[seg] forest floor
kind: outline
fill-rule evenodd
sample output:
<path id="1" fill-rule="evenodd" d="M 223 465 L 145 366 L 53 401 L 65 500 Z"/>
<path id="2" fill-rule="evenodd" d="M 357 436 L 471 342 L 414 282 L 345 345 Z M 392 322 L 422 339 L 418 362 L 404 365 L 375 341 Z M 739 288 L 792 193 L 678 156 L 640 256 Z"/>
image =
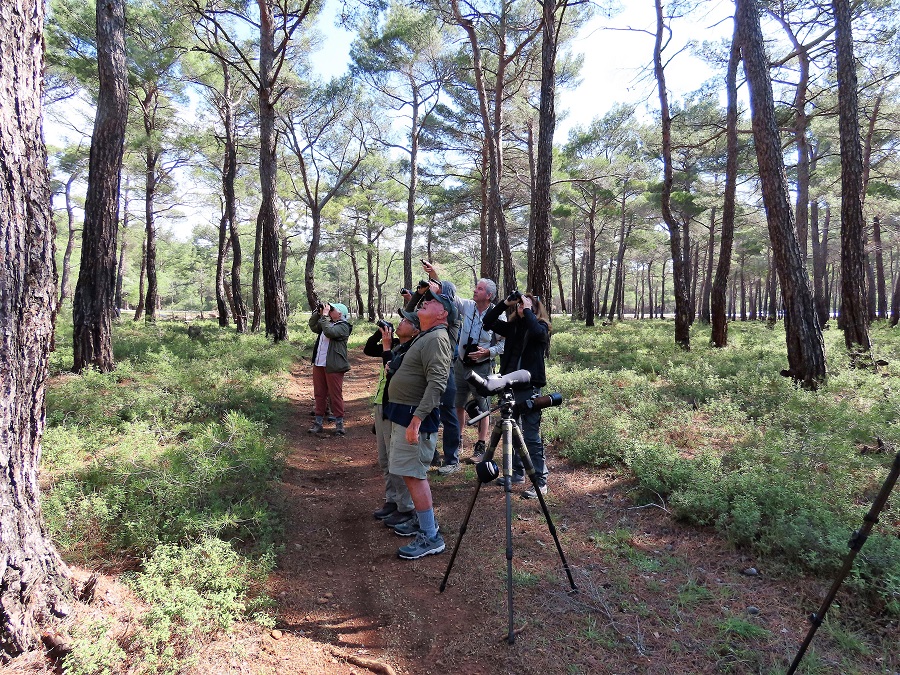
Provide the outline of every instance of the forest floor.
<path id="1" fill-rule="evenodd" d="M 436 513 L 447 544 L 446 553 L 409 562 L 397 558 L 396 549 L 407 542 L 370 515 L 383 503 L 383 481 L 377 465 L 370 401 L 377 384 L 377 359 L 355 358 L 344 384 L 347 436 L 309 435 L 312 394 L 310 363 L 297 362 L 286 384 L 294 413 L 282 431 L 288 442 L 287 467 L 273 497 L 286 515 L 285 544 L 268 589 L 278 606 L 275 630 L 242 623 L 202 649 L 192 673 L 286 673 L 332 675 L 460 673 L 464 674 L 725 673 L 785 672 L 809 628 L 806 617 L 820 605 L 827 582 L 795 577 L 730 548 L 714 531 L 680 525 L 661 505 L 639 508 L 631 499 L 633 486 L 613 472 L 569 465 L 549 446 L 549 509 L 579 592 L 573 594 L 538 501 L 520 500 L 521 487 L 512 495 L 515 644 L 506 643 L 508 623 L 504 492 L 491 484 L 481 488 L 444 593 L 438 592 L 476 486 L 473 467 L 446 477 L 430 474 Z M 894 673 L 897 656 L 870 647 L 854 653 L 836 627 L 820 630 L 808 659 L 812 672 Z M 463 456 L 470 454 L 475 431 L 466 429 Z M 844 595 L 832 611 L 839 616 Z"/>

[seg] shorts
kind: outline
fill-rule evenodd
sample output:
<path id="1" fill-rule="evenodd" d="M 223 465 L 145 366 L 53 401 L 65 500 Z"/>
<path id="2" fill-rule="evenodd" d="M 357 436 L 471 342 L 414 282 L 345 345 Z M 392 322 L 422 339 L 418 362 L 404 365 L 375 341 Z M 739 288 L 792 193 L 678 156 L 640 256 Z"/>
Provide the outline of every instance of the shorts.
<path id="1" fill-rule="evenodd" d="M 490 359 L 482 363 L 477 364 L 473 367 L 463 366 L 461 359 L 457 359 L 453 364 L 457 388 L 456 392 L 455 403 L 455 408 L 463 408 L 470 398 L 474 398 L 478 401 L 480 409 L 487 410 L 489 403 L 487 397 L 483 397 L 477 394 L 471 384 L 465 379 L 465 375 L 469 372 L 475 372 L 485 379 L 491 374 L 492 367 Z"/>
<path id="2" fill-rule="evenodd" d="M 411 477 L 419 479 L 426 479 L 429 466 L 434 455 L 437 444 L 437 432 L 427 433 L 420 432 L 418 444 L 409 444 L 406 440 L 407 428 L 392 421 L 390 449 L 388 453 L 389 463 L 389 472 L 394 475 Z"/>

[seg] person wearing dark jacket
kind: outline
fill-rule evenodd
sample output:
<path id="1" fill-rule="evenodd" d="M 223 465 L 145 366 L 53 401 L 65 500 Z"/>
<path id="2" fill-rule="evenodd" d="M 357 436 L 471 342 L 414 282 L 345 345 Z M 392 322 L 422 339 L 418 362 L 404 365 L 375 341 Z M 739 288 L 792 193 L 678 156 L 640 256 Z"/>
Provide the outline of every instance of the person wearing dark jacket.
<path id="1" fill-rule="evenodd" d="M 539 394 L 542 387 L 546 385 L 545 359 L 549 346 L 551 327 L 549 317 L 539 297 L 523 293 L 518 299 L 508 298 L 491 309 L 484 317 L 484 328 L 505 337 L 505 345 L 500 364 L 500 374 L 505 375 L 523 368 L 531 374 L 530 383 L 513 388 L 516 403 L 522 403 Z M 545 459 L 544 445 L 540 433 L 541 411 L 537 410 L 522 415 L 519 420 L 526 446 L 537 477 L 538 488 L 546 495 L 548 472 Z M 514 451 L 512 483 L 525 483 L 524 466 Z M 501 313 L 510 308 L 515 308 L 507 322 L 500 321 Z M 537 498 L 536 490 L 532 487 L 523 493 L 522 498 Z M 502 477 L 497 484 L 505 484 Z"/>
<path id="2" fill-rule="evenodd" d="M 347 349 L 347 342 L 353 327 L 346 321 L 349 311 L 345 305 L 338 303 L 333 304 L 321 303 L 311 316 L 308 323 L 311 330 L 318 335 L 312 351 L 315 424 L 308 429 L 309 433 L 322 433 L 327 402 L 329 399 L 332 412 L 335 417 L 335 436 L 344 436 L 344 405 L 342 390 L 344 375 L 350 368 Z"/>

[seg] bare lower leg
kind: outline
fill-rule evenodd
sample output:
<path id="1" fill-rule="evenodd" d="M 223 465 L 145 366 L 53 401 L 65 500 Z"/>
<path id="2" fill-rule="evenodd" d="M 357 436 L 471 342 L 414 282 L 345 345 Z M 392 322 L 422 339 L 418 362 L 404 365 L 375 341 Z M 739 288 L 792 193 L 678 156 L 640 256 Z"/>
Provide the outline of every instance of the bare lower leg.
<path id="1" fill-rule="evenodd" d="M 410 494 L 416 510 L 420 512 L 426 511 L 433 508 L 432 494 L 430 489 L 430 485 L 427 479 L 420 479 L 408 476 L 403 476 L 404 481 Z"/>

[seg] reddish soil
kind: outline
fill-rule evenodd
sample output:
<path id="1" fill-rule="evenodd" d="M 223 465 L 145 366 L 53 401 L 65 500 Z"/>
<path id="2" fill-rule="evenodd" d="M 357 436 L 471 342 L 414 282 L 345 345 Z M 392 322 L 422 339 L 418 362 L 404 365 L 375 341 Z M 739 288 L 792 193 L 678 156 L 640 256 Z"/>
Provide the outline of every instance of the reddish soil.
<path id="1" fill-rule="evenodd" d="M 436 512 L 448 547 L 446 553 L 411 562 L 398 559 L 396 549 L 410 540 L 395 535 L 370 515 L 383 502 L 383 483 L 377 464 L 369 400 L 376 386 L 378 361 L 359 356 L 345 379 L 347 437 L 310 436 L 311 367 L 298 362 L 287 386 L 296 411 L 285 430 L 290 452 L 278 499 L 286 515 L 286 541 L 269 589 L 278 602 L 278 623 L 275 632 L 244 624 L 202 649 L 195 673 L 300 673 L 332 675 L 459 673 L 463 674 L 724 673 L 785 672 L 809 628 L 805 617 L 817 608 L 830 583 L 780 576 L 775 568 L 730 549 L 714 532 L 680 526 L 664 508 L 636 507 L 630 497 L 633 487 L 610 472 L 570 466 L 549 446 L 549 509 L 579 591 L 573 595 L 539 503 L 512 496 L 515 644 L 508 645 L 504 492 L 493 486 L 482 486 L 444 594 L 438 591 L 476 486 L 473 468 L 431 480 Z M 841 594 L 832 613 L 843 620 L 843 630 L 862 640 L 868 654 L 846 648 L 822 627 L 812 645 L 820 672 L 895 673 L 900 666 L 890 638 L 898 634 L 896 624 L 871 621 L 853 624 L 848 594 Z M 475 432 L 468 429 L 463 454 L 469 453 Z"/>

